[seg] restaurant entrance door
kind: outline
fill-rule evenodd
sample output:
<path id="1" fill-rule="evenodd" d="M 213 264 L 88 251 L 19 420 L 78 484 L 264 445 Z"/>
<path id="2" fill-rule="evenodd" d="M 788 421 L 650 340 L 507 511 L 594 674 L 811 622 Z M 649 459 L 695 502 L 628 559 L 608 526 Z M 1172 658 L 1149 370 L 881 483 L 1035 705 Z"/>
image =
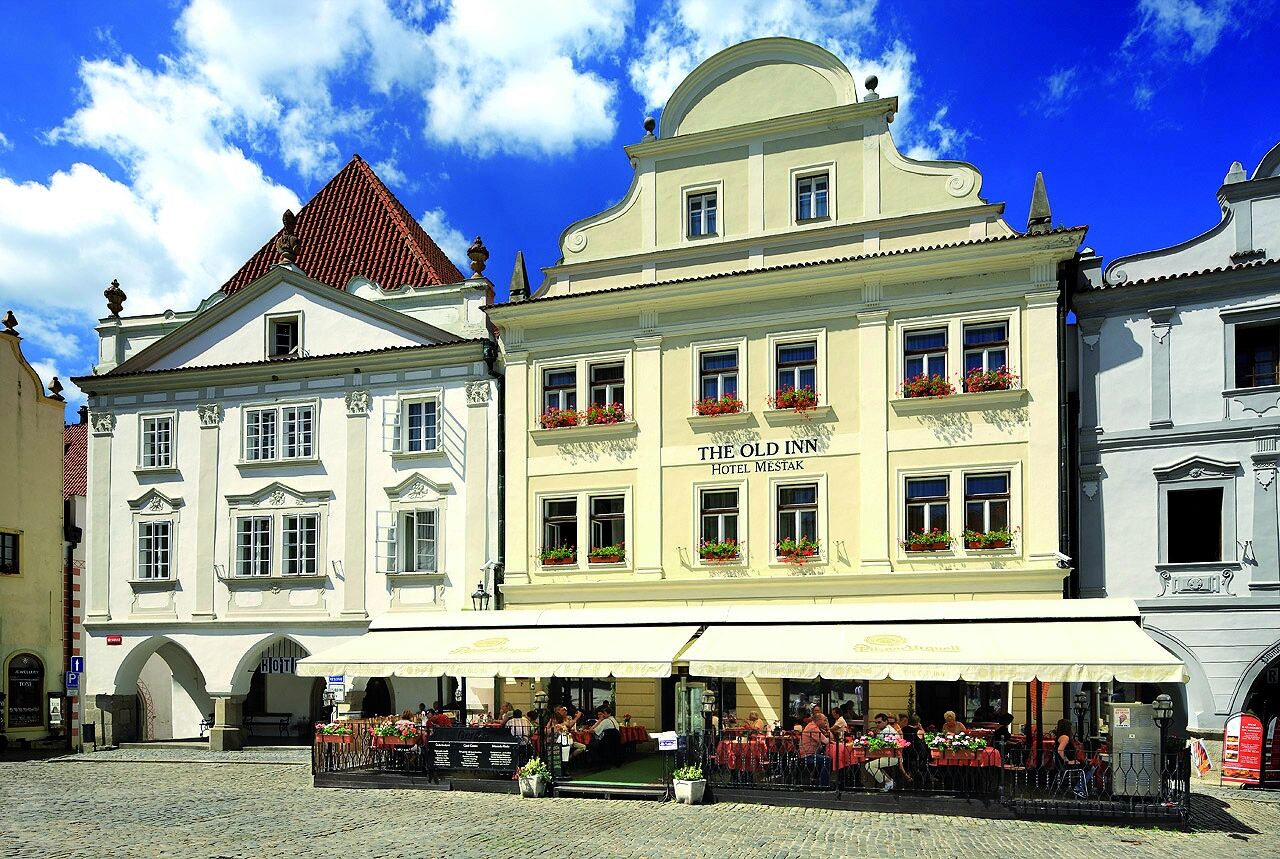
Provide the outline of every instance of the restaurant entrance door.
<path id="1" fill-rule="evenodd" d="M 704 726 L 704 716 L 702 708 L 703 695 L 706 689 L 706 684 L 699 682 L 691 682 L 682 678 L 676 688 L 676 732 L 686 736 L 695 733 L 702 733 Z"/>

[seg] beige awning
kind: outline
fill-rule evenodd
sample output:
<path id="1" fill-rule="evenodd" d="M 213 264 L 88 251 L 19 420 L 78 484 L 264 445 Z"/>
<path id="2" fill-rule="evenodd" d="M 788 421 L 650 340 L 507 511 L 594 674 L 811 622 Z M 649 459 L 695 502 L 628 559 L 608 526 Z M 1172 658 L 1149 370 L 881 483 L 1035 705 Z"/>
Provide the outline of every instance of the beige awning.
<path id="1" fill-rule="evenodd" d="M 477 677 L 602 677 L 661 678 L 671 676 L 673 662 L 699 629 L 697 625 L 672 626 L 620 626 L 605 628 L 540 626 L 521 628 L 449 628 L 371 631 L 356 639 L 297 662 L 297 673 L 304 676 L 345 675 L 359 677 L 382 676 L 425 677 L 448 676 Z"/>
<path id="2" fill-rule="evenodd" d="M 1147 636 L 1136 622 L 1128 620 L 1082 620 L 1061 622 L 1037 620 L 1022 622 L 852 624 L 712 625 L 683 654 L 691 675 L 717 677 L 867 679 L 926 680 L 1096 682 L 1186 682 L 1184 665 Z"/>

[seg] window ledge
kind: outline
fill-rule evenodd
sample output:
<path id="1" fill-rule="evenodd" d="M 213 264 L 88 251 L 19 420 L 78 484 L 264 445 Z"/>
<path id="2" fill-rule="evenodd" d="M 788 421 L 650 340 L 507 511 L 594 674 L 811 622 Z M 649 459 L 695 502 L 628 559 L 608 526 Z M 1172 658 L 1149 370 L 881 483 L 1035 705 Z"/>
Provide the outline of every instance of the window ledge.
<path id="1" fill-rule="evenodd" d="M 588 561 L 588 570 L 626 570 L 630 569 L 630 563 L 626 560 L 617 562 Z"/>
<path id="2" fill-rule="evenodd" d="M 775 558 L 768 563 L 768 567 L 775 569 L 790 569 L 794 570 L 829 566 L 829 560 L 824 557 L 813 557 L 805 561 L 798 563 Z"/>
<path id="3" fill-rule="evenodd" d="M 749 564 L 745 555 L 740 557 L 720 560 L 699 558 L 694 566 L 697 568 L 714 569 L 722 569 L 747 568 Z"/>
<path id="4" fill-rule="evenodd" d="M 794 223 L 798 226 L 802 226 L 829 223 L 833 220 L 829 214 L 820 216 L 805 218 L 796 218 Z"/>
<path id="5" fill-rule="evenodd" d="M 1159 563 L 1155 565 L 1156 572 L 1183 573 L 1196 573 L 1219 572 L 1225 570 L 1239 571 L 1243 568 L 1241 562 L 1224 560 L 1220 561 L 1188 562 L 1182 563 Z"/>
<path id="6" fill-rule="evenodd" d="M 536 444 L 555 444 L 580 440 L 604 439 L 628 436 L 636 433 L 638 426 L 634 419 L 611 424 L 597 424 L 550 428 L 536 428 L 529 431 L 531 437 Z"/>
<path id="7" fill-rule="evenodd" d="M 155 592 L 176 589 L 177 581 L 176 577 L 172 577 L 165 579 L 130 579 L 129 584 L 131 588 L 135 593 L 140 591 Z"/>
<path id="8" fill-rule="evenodd" d="M 695 431 L 713 430 L 722 428 L 748 426 L 755 423 L 755 418 L 752 412 L 745 410 L 741 412 L 715 415 L 690 415 L 687 420 L 691 428 Z"/>
<path id="9" fill-rule="evenodd" d="M 134 474 L 138 476 L 159 475 L 176 475 L 180 473 L 178 466 L 151 467 L 139 466 L 134 468 Z"/>
<path id="10" fill-rule="evenodd" d="M 446 452 L 442 446 L 435 449 L 423 451 L 403 451 L 391 453 L 392 459 L 397 461 L 402 460 L 413 460 L 425 458 L 429 458 L 446 457 Z"/>
<path id="11" fill-rule="evenodd" d="M 322 463 L 319 457 L 307 457 L 305 458 L 275 459 L 267 460 L 243 460 L 235 463 L 238 469 L 266 469 L 293 466 L 303 466 L 318 465 Z"/>
<path id="12" fill-rule="evenodd" d="M 790 425 L 817 421 L 824 422 L 830 420 L 834 414 L 831 405 L 820 405 L 812 409 L 801 412 L 791 409 L 771 409 L 763 411 L 766 422 L 772 426 Z"/>
<path id="13" fill-rule="evenodd" d="M 389 582 L 410 584 L 412 583 L 435 582 L 443 581 L 446 575 L 442 572 L 390 572 L 385 574 Z"/>
<path id="14" fill-rule="evenodd" d="M 1280 394 L 1280 385 L 1263 385 L 1265 386 L 1247 387 L 1234 387 L 1223 390 L 1223 397 L 1228 398 L 1255 394 L 1268 395 L 1276 395 Z"/>
<path id="15" fill-rule="evenodd" d="M 960 557 L 954 549 L 947 549 L 936 551 L 905 551 L 900 552 L 899 559 L 903 562 L 910 562 L 914 560 L 954 560 Z M 976 550 L 979 551 L 992 551 L 990 550 Z M 1006 551 L 1004 550 L 993 550 L 996 551 Z"/>
<path id="16" fill-rule="evenodd" d="M 230 576 L 221 577 L 220 581 L 230 589 L 261 589 L 280 590 L 304 587 L 313 587 L 322 586 L 328 582 L 328 574 L 318 574 L 314 575 Z"/>
<path id="17" fill-rule="evenodd" d="M 1025 401 L 1028 392 L 1024 387 L 1015 389 L 952 394 L 948 396 L 930 397 L 895 398 L 890 401 L 895 412 L 900 415 L 909 415 L 970 410 L 984 410 L 1015 406 Z"/>
<path id="18" fill-rule="evenodd" d="M 977 549 L 965 549 L 963 555 L 973 557 L 1002 557 L 1019 556 L 1021 552 L 1015 547 L 1005 547 L 1007 548 Z"/>

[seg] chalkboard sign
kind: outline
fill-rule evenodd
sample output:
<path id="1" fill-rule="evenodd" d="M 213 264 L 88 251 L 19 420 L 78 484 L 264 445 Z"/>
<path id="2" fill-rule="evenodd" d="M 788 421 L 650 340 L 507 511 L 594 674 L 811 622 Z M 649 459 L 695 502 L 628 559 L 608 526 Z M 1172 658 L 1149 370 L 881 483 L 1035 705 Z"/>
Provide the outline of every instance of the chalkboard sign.
<path id="1" fill-rule="evenodd" d="M 530 750 L 508 731 L 498 728 L 436 728 L 428 740 L 428 765 L 435 769 L 512 772 L 521 766 L 528 757 Z"/>

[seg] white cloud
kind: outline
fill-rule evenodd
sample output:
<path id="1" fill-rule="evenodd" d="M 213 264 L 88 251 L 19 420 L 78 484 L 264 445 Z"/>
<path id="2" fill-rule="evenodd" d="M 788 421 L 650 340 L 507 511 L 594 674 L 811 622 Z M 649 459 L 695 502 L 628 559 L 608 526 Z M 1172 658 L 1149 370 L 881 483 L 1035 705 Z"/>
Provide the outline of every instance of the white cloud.
<path id="1" fill-rule="evenodd" d="M 444 211 L 439 208 L 428 210 L 419 218 L 420 225 L 444 252 L 462 271 L 466 272 L 469 262 L 466 253 L 469 242 L 461 231 L 450 224 Z"/>
<path id="2" fill-rule="evenodd" d="M 933 157 L 960 154 L 958 148 L 969 135 L 944 122 L 946 110 L 937 111 L 923 129 L 913 121 L 913 103 L 919 86 L 915 54 L 899 39 L 876 51 L 869 42 L 875 31 L 876 0 L 780 0 L 752 5 L 729 0 L 667 0 L 628 68 L 631 85 L 643 97 L 647 109 L 659 108 L 694 67 L 715 53 L 742 40 L 771 36 L 788 36 L 822 45 L 846 62 L 859 86 L 869 73 L 879 77 L 878 93 L 899 98 L 899 111 L 893 126 L 895 138 L 904 149 Z"/>
<path id="3" fill-rule="evenodd" d="M 1185 59 L 1192 62 L 1201 60 L 1214 50 L 1224 33 L 1236 27 L 1236 17 L 1239 12 L 1240 0 L 1211 0 L 1205 3 L 1192 0 L 1141 0 L 1138 4 L 1139 22 L 1126 37 L 1122 49 L 1126 51 L 1136 50 L 1146 37 L 1150 36 L 1160 48 L 1181 51 Z"/>
<path id="4" fill-rule="evenodd" d="M 85 402 L 87 396 L 70 379 L 70 374 L 60 371 L 58 364 L 51 360 L 39 360 L 29 362 L 39 376 L 46 389 L 46 394 L 55 376 L 63 386 L 61 393 L 68 405 L 73 407 Z"/>
<path id="5" fill-rule="evenodd" d="M 13 145 L 6 135 L 2 132 L 0 132 L 0 152 L 5 152 L 13 149 Z"/>
<path id="6" fill-rule="evenodd" d="M 1035 104 L 1035 109 L 1044 116 L 1057 116 L 1064 112 L 1070 101 L 1075 97 L 1079 90 L 1077 81 L 1078 67 L 1057 69 L 1043 80 L 1041 93 Z"/>

